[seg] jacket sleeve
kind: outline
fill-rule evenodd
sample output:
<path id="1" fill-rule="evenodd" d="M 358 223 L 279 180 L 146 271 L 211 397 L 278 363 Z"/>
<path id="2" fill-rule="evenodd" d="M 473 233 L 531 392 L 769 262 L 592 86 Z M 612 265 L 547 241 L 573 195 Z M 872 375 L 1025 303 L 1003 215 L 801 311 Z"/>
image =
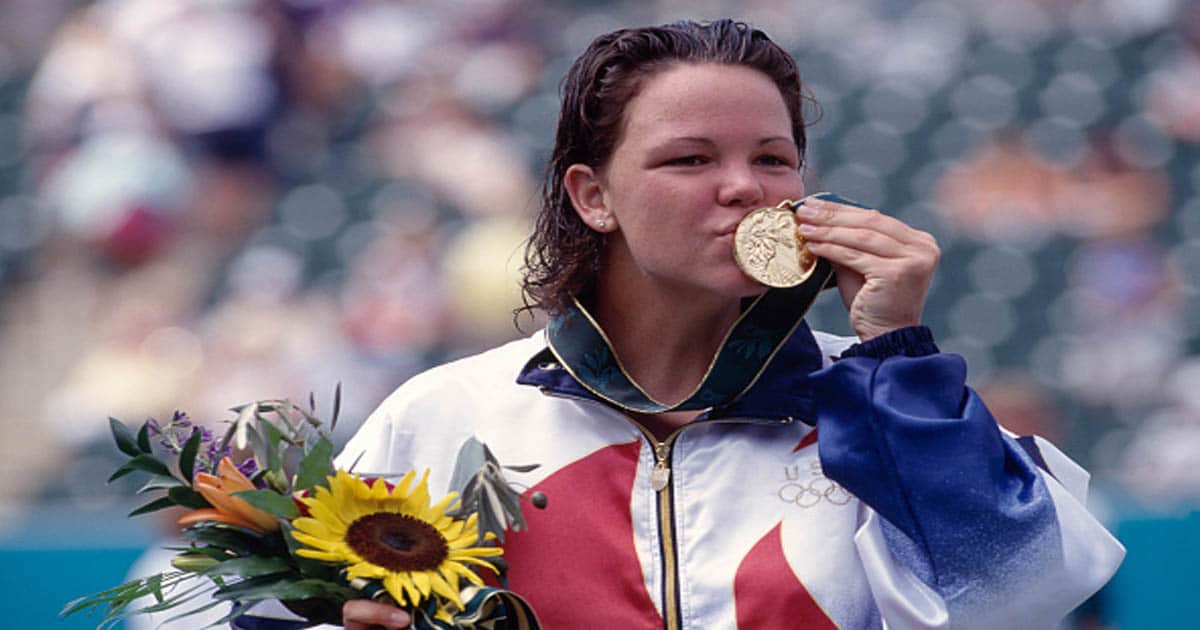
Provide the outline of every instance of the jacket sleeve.
<path id="1" fill-rule="evenodd" d="M 1027 440 L 1028 449 L 1000 429 L 979 397 L 965 385 L 966 367 L 960 356 L 919 352 L 864 352 L 853 348 L 832 365 L 812 375 L 818 405 L 819 453 L 824 472 L 863 501 L 855 541 L 874 596 L 887 628 L 1050 628 L 1111 578 L 1124 555 L 1124 549 L 1084 508 L 1087 474 L 1046 442 Z"/>

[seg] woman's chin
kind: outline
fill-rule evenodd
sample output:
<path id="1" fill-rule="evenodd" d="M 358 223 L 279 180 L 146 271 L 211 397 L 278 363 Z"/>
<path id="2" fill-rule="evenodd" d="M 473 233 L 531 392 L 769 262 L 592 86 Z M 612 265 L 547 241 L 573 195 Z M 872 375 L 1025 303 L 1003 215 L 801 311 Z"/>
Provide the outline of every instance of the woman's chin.
<path id="1" fill-rule="evenodd" d="M 736 280 L 732 282 L 728 293 L 733 297 L 741 299 L 757 297 L 765 293 L 768 287 L 744 275 L 739 272 L 739 276 Z"/>

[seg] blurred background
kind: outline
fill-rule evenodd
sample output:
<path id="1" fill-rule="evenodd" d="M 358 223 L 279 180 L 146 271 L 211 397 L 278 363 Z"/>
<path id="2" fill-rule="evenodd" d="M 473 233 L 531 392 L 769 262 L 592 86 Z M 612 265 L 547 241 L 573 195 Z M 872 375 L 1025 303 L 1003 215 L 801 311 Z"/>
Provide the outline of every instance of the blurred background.
<path id="1" fill-rule="evenodd" d="M 868 0 L 626 1 L 444 0 L 432 2 L 349 0 L 0 0 L 0 475 L 0 615 L 11 628 L 92 628 L 96 620 L 55 618 L 65 600 L 118 583 L 135 560 L 171 531 L 161 518 L 126 519 L 135 484 L 103 482 L 121 461 L 108 433 L 108 416 L 133 424 L 181 410 L 219 430 L 234 404 L 278 396 L 329 404 L 337 382 L 343 386 L 342 441 L 383 397 L 417 370 L 537 329 L 534 319 L 514 328 L 517 270 L 556 122 L 559 79 L 593 36 L 620 26 L 731 16 L 749 20 L 793 52 L 821 110 L 810 128 L 809 190 L 828 190 L 880 207 L 937 236 L 945 254 L 926 313 L 942 347 L 968 358 L 972 383 L 1010 429 L 1049 437 L 1093 473 L 1092 507 L 1129 547 L 1129 558 L 1112 584 L 1079 611 L 1069 628 L 1192 628 L 1191 584 L 1200 548 L 1200 301 L 1200 4 L 1192 0 Z M 815 327 L 847 334 L 843 307 L 831 293 L 809 315 Z"/>

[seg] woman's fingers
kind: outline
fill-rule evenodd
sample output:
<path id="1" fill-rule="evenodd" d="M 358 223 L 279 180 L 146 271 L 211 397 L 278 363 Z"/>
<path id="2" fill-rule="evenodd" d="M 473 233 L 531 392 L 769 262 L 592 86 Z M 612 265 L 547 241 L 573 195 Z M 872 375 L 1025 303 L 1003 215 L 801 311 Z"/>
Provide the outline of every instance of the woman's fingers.
<path id="1" fill-rule="evenodd" d="M 411 620 L 408 614 L 402 610 L 393 606 L 365 599 L 359 599 L 346 602 L 343 607 L 343 622 L 346 630 L 374 630 L 382 627 L 390 630 L 406 628 L 410 625 Z"/>
<path id="2" fill-rule="evenodd" d="M 931 275 L 940 257 L 940 250 L 933 236 L 877 211 L 820 200 L 807 200 L 798 210 L 798 233 L 807 241 L 810 251 L 835 263 L 849 267 L 866 276 L 887 276 L 893 279 L 926 278 Z"/>
<path id="3" fill-rule="evenodd" d="M 797 209 L 796 214 L 799 223 L 820 226 L 843 226 L 863 228 L 889 235 L 902 242 L 913 244 L 929 244 L 935 242 L 934 236 L 916 229 L 893 217 L 873 209 L 869 209 L 818 199 L 806 199 Z"/>
<path id="4" fill-rule="evenodd" d="M 829 260 L 837 267 L 850 270 L 862 278 L 863 282 L 870 280 L 882 281 L 887 286 L 904 293 L 923 293 L 927 288 L 938 261 L 937 254 L 925 254 L 903 257 L 885 257 L 857 248 L 836 243 L 818 242 L 810 241 L 807 246 L 812 254 Z M 845 274 L 839 274 L 838 282 L 841 283 Z"/>
<path id="5" fill-rule="evenodd" d="M 816 199 L 807 199 L 797 210 L 798 234 L 804 238 L 810 251 L 834 264 L 838 278 L 838 288 L 849 311 L 851 326 L 863 340 L 902 327 L 919 323 L 932 275 L 940 258 L 940 250 L 933 236 L 877 211 Z"/>
<path id="6" fill-rule="evenodd" d="M 810 245 L 825 243 L 851 248 L 881 258 L 900 258 L 909 254 L 914 245 L 903 242 L 888 234 L 862 227 L 838 227 L 826 225 L 799 224 L 798 231 Z"/>

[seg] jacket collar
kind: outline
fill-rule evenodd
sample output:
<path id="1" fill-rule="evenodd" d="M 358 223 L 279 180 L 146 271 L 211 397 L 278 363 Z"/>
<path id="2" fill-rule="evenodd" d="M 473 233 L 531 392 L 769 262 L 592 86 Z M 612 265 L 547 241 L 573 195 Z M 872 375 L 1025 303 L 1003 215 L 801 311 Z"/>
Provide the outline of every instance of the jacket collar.
<path id="1" fill-rule="evenodd" d="M 671 407 L 651 399 L 622 368 L 602 329 L 579 301 L 551 320 L 546 330 L 547 346 L 526 363 L 516 382 L 532 385 L 554 394 L 598 400 L 625 411 L 652 413 L 674 410 L 705 410 L 704 418 L 747 417 L 776 419 L 790 417 L 811 422 L 814 414 L 808 374 L 822 367 L 821 354 L 815 339 L 802 317 L 831 274 L 827 266 L 816 280 L 788 289 L 772 289 L 750 303 L 723 341 L 701 386 L 684 402 Z"/>
<path id="2" fill-rule="evenodd" d="M 815 408 L 809 375 L 823 366 L 821 351 L 807 323 L 801 321 L 792 334 L 770 360 L 757 380 L 741 395 L 729 401 L 714 404 L 701 418 L 712 419 L 739 417 L 770 419 L 791 418 L 813 424 L 815 420 Z M 517 377 L 517 383 L 537 387 L 551 394 L 612 404 L 583 385 L 572 375 L 547 346 L 528 360 Z"/>

